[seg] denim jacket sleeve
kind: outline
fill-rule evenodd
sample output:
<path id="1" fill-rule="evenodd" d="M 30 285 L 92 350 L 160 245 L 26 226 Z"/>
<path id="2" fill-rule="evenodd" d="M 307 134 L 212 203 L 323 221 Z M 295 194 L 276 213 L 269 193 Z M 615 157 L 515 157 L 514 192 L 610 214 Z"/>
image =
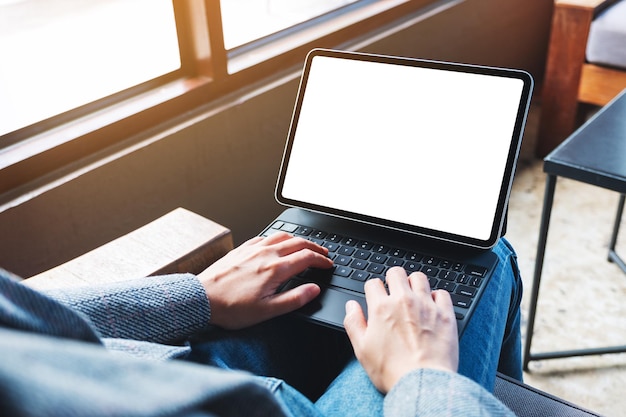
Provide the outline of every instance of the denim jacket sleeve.
<path id="1" fill-rule="evenodd" d="M 403 376 L 384 399 L 384 417 L 401 417 L 458 416 L 501 416 L 514 417 L 513 413 L 489 392 L 471 380 L 459 374 L 429 369 L 420 369 Z"/>
<path id="2" fill-rule="evenodd" d="M 73 310 L 87 317 L 103 338 L 131 339 L 157 343 L 175 343 L 206 327 L 210 319 L 210 305 L 203 287 L 193 274 L 175 274 L 100 285 L 52 290 L 45 291 L 47 295 L 68 306 Z"/>

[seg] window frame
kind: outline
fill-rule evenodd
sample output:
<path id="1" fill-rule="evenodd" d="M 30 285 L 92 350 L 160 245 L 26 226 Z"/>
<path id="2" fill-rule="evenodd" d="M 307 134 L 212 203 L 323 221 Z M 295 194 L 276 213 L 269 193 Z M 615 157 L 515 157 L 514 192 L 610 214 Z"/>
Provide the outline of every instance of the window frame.
<path id="1" fill-rule="evenodd" d="M 263 61 L 240 65 L 240 70 L 228 74 L 229 52 L 224 47 L 220 6 L 219 0 L 173 0 L 181 59 L 181 69 L 175 72 L 16 131 L 0 136 L 0 204 L 33 187 L 34 183 L 76 163 L 99 153 L 152 128 L 164 121 L 173 119 L 245 87 L 259 82 L 275 74 L 301 64 L 307 52 L 316 47 L 335 48 L 435 4 L 437 0 L 384 0 L 364 3 L 361 7 L 351 7 L 349 12 L 331 17 L 314 26 L 315 32 L 300 33 L 292 30 L 289 35 L 258 46 L 257 53 L 261 48 L 266 57 Z M 246 52 L 230 53 L 236 59 L 246 59 Z"/>

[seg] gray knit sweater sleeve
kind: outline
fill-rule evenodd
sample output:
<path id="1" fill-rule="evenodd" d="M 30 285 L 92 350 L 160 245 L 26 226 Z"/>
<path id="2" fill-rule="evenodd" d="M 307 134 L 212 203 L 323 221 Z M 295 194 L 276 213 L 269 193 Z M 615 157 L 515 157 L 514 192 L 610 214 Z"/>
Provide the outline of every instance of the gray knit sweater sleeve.
<path id="1" fill-rule="evenodd" d="M 470 416 L 474 417 L 491 416 L 513 416 L 515 415 L 489 392 L 471 380 L 458 374 L 430 369 L 420 369 L 405 375 L 392 389 L 384 399 L 384 416 L 389 417 L 444 416 Z"/>
<path id="2" fill-rule="evenodd" d="M 175 274 L 106 284 L 45 291 L 46 294 L 85 316 L 95 327 L 102 337 L 140 340 L 158 343 L 172 343 L 183 339 L 207 326 L 210 318 L 210 306 L 204 289 L 195 276 L 190 274 Z"/>

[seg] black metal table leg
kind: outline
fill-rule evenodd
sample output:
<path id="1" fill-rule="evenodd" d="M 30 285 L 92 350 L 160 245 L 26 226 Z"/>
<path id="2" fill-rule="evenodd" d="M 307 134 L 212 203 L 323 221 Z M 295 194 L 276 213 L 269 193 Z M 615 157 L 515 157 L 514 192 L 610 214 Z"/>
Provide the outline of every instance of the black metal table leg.
<path id="1" fill-rule="evenodd" d="M 531 346 L 534 329 L 534 323 L 538 298 L 544 258 L 549 225 L 551 214 L 557 177 L 554 175 L 548 175 L 547 177 L 539 236 L 533 282 L 530 301 L 529 312 L 523 358 L 523 369 L 527 372 L 529 362 L 531 359 Z"/>
<path id="2" fill-rule="evenodd" d="M 615 248 L 617 240 L 624 208 L 626 195 L 621 193 L 619 202 L 614 226 L 610 244 L 609 247 L 609 253 L 608 257 L 609 261 L 613 262 L 617 265 L 626 273 L 626 264 L 618 254 L 616 253 Z"/>

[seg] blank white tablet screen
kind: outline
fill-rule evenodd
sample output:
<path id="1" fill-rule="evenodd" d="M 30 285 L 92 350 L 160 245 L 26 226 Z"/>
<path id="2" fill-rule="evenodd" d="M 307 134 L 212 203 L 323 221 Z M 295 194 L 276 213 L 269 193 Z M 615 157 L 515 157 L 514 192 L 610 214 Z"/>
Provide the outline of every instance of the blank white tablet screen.
<path id="1" fill-rule="evenodd" d="M 282 196 L 289 199 L 481 240 L 489 239 L 492 228 L 523 87 L 523 80 L 513 78 L 365 61 L 316 56 L 313 60 L 302 103 L 282 188 Z"/>

